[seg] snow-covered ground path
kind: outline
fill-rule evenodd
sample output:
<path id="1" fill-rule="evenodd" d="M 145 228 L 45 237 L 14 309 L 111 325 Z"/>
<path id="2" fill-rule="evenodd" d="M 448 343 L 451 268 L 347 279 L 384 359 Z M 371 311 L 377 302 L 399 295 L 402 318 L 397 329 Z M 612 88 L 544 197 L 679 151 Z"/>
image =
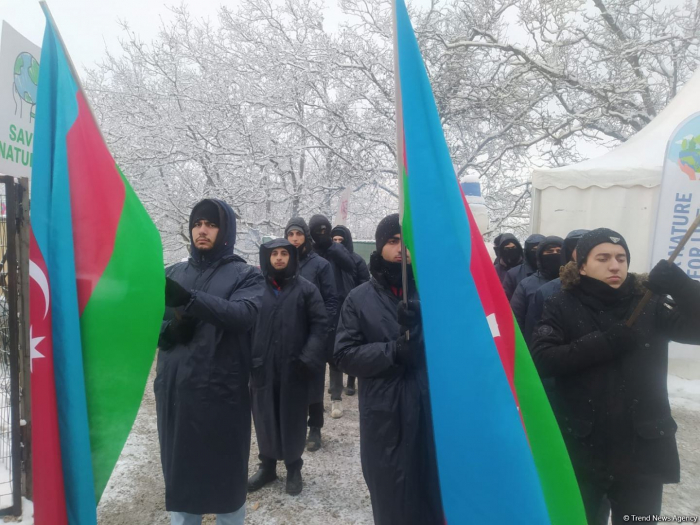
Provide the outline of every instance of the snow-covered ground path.
<path id="1" fill-rule="evenodd" d="M 304 490 L 300 496 L 292 497 L 284 493 L 284 467 L 278 466 L 280 480 L 248 497 L 246 524 L 298 524 L 320 525 L 337 524 L 348 525 L 372 524 L 372 518 L 369 497 L 361 472 L 359 453 L 359 430 L 357 402 L 355 398 L 344 398 L 345 416 L 337 421 L 327 417 L 324 432 L 324 448 L 317 452 L 304 454 Z M 154 399 L 152 389 L 152 373 L 137 420 L 98 509 L 98 520 L 101 525 L 145 525 L 170 523 L 164 507 L 164 490 L 159 456 Z M 674 415 L 679 427 L 677 437 L 681 456 L 682 480 L 679 485 L 666 485 L 663 515 L 700 515 L 700 382 L 669 377 L 669 388 Z M 253 435 L 249 473 L 254 473 L 257 463 L 257 445 Z M 215 523 L 213 519 L 204 522 Z"/>

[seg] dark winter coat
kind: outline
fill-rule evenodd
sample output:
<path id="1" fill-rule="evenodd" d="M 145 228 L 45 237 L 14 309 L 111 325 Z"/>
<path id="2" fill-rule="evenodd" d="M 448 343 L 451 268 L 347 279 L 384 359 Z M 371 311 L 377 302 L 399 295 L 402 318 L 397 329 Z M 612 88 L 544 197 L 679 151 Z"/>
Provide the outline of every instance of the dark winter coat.
<path id="1" fill-rule="evenodd" d="M 524 255 L 523 263 L 507 271 L 502 284 L 508 300 L 510 301 L 519 283 L 527 277 L 533 274 L 537 271 L 536 264 L 533 266 Z M 525 254 L 527 254 L 534 246 L 539 244 L 545 237 L 539 234 L 532 234 L 525 240 Z"/>
<path id="2" fill-rule="evenodd" d="M 551 236 L 543 239 L 538 246 L 536 255 L 538 268 L 538 271 L 521 281 L 518 285 L 511 299 L 511 307 L 519 326 L 525 340 L 529 344 L 531 334 L 527 333 L 525 329 L 525 322 L 529 305 L 532 297 L 539 288 L 546 283 L 556 278 L 556 274 L 548 276 L 542 266 L 542 257 L 546 249 L 552 246 L 562 246 L 563 240 L 558 237 Z"/>
<path id="3" fill-rule="evenodd" d="M 342 244 L 334 243 L 325 250 L 315 246 L 314 250 L 331 264 L 334 276 L 338 298 L 339 310 L 342 305 L 349 292 L 355 287 L 356 275 L 356 264 L 350 253 Z"/>
<path id="4" fill-rule="evenodd" d="M 343 236 L 344 239 L 342 243 L 350 254 L 355 264 L 355 286 L 358 286 L 363 283 L 369 281 L 370 275 L 368 267 L 364 259 L 358 254 L 354 252 L 354 248 L 352 235 L 349 229 L 343 225 L 339 225 L 334 227 L 332 234 L 335 235 L 337 229 L 339 234 Z"/>
<path id="5" fill-rule="evenodd" d="M 154 385 L 162 466 L 165 480 L 167 510 L 196 514 L 233 512 L 245 504 L 247 485 L 251 421 L 248 385 L 251 357 L 251 332 L 256 319 L 263 289 L 263 279 L 259 272 L 232 253 L 235 236 L 235 213 L 225 202 L 214 200 L 221 212 L 219 236 L 212 251 L 200 252 L 192 243 L 190 260 L 170 266 L 165 273 L 192 293 L 192 298 L 187 305 L 176 310 L 199 320 L 192 340 L 186 344 L 169 344 L 161 338 L 161 342 Z"/>
<path id="6" fill-rule="evenodd" d="M 399 300 L 390 290 L 388 284 L 381 284 L 374 275 L 370 281 L 359 286 L 350 293 L 342 309 L 336 338 L 335 355 L 336 364 L 344 373 L 359 377 L 360 441 L 362 470 L 370 493 L 375 525 L 440 525 L 444 523 L 441 504 L 430 409 L 427 373 L 424 362 L 413 369 L 395 364 L 394 354 L 399 331 L 397 319 L 397 307 Z M 408 294 L 415 298 L 415 289 L 410 289 Z"/>
<path id="7" fill-rule="evenodd" d="M 522 247 L 519 241 L 513 234 L 506 233 L 499 236 L 500 238 L 500 243 L 498 247 L 496 260 L 494 262 L 494 266 L 501 282 L 503 284 L 508 271 L 522 263 Z M 521 259 L 513 265 L 507 266 L 501 257 L 503 247 L 511 242 L 515 244 L 520 251 L 521 255 Z"/>
<path id="8" fill-rule="evenodd" d="M 333 339 L 339 311 L 338 297 L 336 289 L 335 279 L 331 264 L 312 250 L 300 263 L 300 274 L 318 288 L 321 293 L 326 308 L 328 323 L 328 334 L 325 347 L 324 363 L 328 356 L 329 341 Z M 325 365 L 322 371 L 314 375 L 309 391 L 309 404 L 322 403 L 324 398 L 325 386 Z"/>
<path id="9" fill-rule="evenodd" d="M 542 285 L 532 296 L 528 305 L 523 332 L 523 334 L 528 341 L 531 340 L 535 327 L 541 320 L 545 302 L 547 299 L 560 291 L 562 287 L 560 277 Z"/>
<path id="10" fill-rule="evenodd" d="M 611 345 L 603 333 L 613 325 L 627 319 L 645 292 L 638 275 L 629 274 L 630 290 L 628 297 L 611 304 L 585 292 L 578 280 L 578 270 L 573 266 L 572 272 L 562 272 L 562 282 L 564 289 L 546 301 L 542 320 L 535 331 L 531 353 L 541 376 L 555 378 L 555 389 L 549 396 L 560 426 L 578 479 L 601 483 L 620 481 L 674 483 L 679 481 L 679 460 L 675 438 L 677 426 L 671 415 L 667 390 L 668 341 L 672 340 L 692 344 L 700 344 L 700 324 L 697 320 L 697 313 L 700 309 L 700 283 L 688 280 L 692 292 L 676 304 L 654 295 L 634 326 L 635 336 L 633 346 L 624 351 Z"/>
<path id="11" fill-rule="evenodd" d="M 279 239 L 264 244 L 260 250 L 260 265 L 266 282 L 253 339 L 251 382 L 252 410 L 260 454 L 267 457 L 282 460 L 289 464 L 301 458 L 305 444 L 310 378 L 323 370 L 325 363 L 325 347 L 328 333 L 327 314 L 319 290 L 307 280 L 299 276 L 296 250 L 287 240 Z M 270 255 L 273 249 L 285 247 L 290 253 L 290 276 L 281 284 L 281 291 L 271 280 Z"/>

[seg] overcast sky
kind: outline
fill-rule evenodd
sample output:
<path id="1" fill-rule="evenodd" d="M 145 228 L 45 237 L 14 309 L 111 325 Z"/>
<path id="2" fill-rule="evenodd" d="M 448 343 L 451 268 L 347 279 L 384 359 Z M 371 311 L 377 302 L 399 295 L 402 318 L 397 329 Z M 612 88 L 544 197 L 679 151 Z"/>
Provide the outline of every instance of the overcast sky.
<path id="1" fill-rule="evenodd" d="M 126 21 L 132 30 L 148 43 L 155 36 L 162 20 L 167 20 L 171 16 L 167 6 L 180 5 L 179 0 L 48 0 L 48 4 L 71 56 L 78 69 L 82 70 L 100 60 L 106 48 L 117 52 L 119 48 L 118 38 L 123 34 L 118 20 Z M 0 0 L 0 19 L 6 21 L 19 32 L 41 47 L 45 22 L 38 0 Z M 236 0 L 192 0 L 183 2 L 191 7 L 191 13 L 198 18 L 215 19 L 220 5 L 236 6 Z M 334 27 L 342 17 L 336 0 L 325 0 L 327 5 L 326 17 L 330 28 Z M 429 5 L 429 0 L 409 0 L 409 4 Z"/>

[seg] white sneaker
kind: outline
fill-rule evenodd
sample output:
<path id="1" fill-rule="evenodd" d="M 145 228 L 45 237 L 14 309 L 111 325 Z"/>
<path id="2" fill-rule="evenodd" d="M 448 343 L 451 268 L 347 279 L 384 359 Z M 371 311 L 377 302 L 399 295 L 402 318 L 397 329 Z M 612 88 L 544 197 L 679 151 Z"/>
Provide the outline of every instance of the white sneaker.
<path id="1" fill-rule="evenodd" d="M 342 417 L 343 413 L 342 405 L 342 401 L 338 400 L 333 400 L 332 403 L 331 417 L 337 419 Z"/>

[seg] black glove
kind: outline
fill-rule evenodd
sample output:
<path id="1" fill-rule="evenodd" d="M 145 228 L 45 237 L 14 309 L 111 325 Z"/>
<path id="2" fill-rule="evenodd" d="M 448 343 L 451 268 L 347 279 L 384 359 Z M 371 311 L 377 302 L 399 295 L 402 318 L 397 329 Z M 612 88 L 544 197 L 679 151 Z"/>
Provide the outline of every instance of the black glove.
<path id="1" fill-rule="evenodd" d="M 301 379 L 306 380 L 310 379 L 313 376 L 312 371 L 302 360 L 297 358 L 292 363 L 293 371 L 296 376 Z"/>
<path id="2" fill-rule="evenodd" d="M 325 250 L 331 247 L 333 243 L 332 237 L 330 233 L 324 231 L 323 233 L 317 231 L 312 234 L 312 238 L 314 242 L 317 246 L 323 250 Z"/>
<path id="3" fill-rule="evenodd" d="M 405 332 L 403 332 L 396 341 L 395 359 L 398 364 L 405 366 L 411 366 L 417 363 L 424 351 L 424 341 L 422 331 L 419 326 L 414 329 L 409 331 L 409 338 L 407 341 Z"/>
<path id="4" fill-rule="evenodd" d="M 190 342 L 194 335 L 197 324 L 197 319 L 189 315 L 185 315 L 178 319 L 174 319 L 169 321 L 163 332 L 163 336 L 166 341 L 174 345 L 177 344 L 186 344 Z"/>
<path id="5" fill-rule="evenodd" d="M 165 297 L 165 304 L 169 307 L 177 307 L 186 305 L 191 300 L 191 292 L 188 291 L 178 283 L 166 276 Z"/>
<path id="6" fill-rule="evenodd" d="M 619 323 L 614 325 L 613 325 L 607 330 L 603 334 L 614 351 L 621 353 L 632 349 L 636 346 L 637 338 L 635 330 L 624 323 Z"/>
<path id="7" fill-rule="evenodd" d="M 418 300 L 409 300 L 407 304 L 402 301 L 397 305 L 397 319 L 402 331 L 415 329 L 420 324 L 422 319 L 420 301 Z"/>
<path id="8" fill-rule="evenodd" d="M 661 260 L 651 271 L 647 282 L 645 283 L 646 287 L 654 293 L 660 295 L 670 295 L 674 297 L 684 292 L 686 288 L 692 280 L 682 269 L 675 264 L 670 263 L 666 260 Z"/>

